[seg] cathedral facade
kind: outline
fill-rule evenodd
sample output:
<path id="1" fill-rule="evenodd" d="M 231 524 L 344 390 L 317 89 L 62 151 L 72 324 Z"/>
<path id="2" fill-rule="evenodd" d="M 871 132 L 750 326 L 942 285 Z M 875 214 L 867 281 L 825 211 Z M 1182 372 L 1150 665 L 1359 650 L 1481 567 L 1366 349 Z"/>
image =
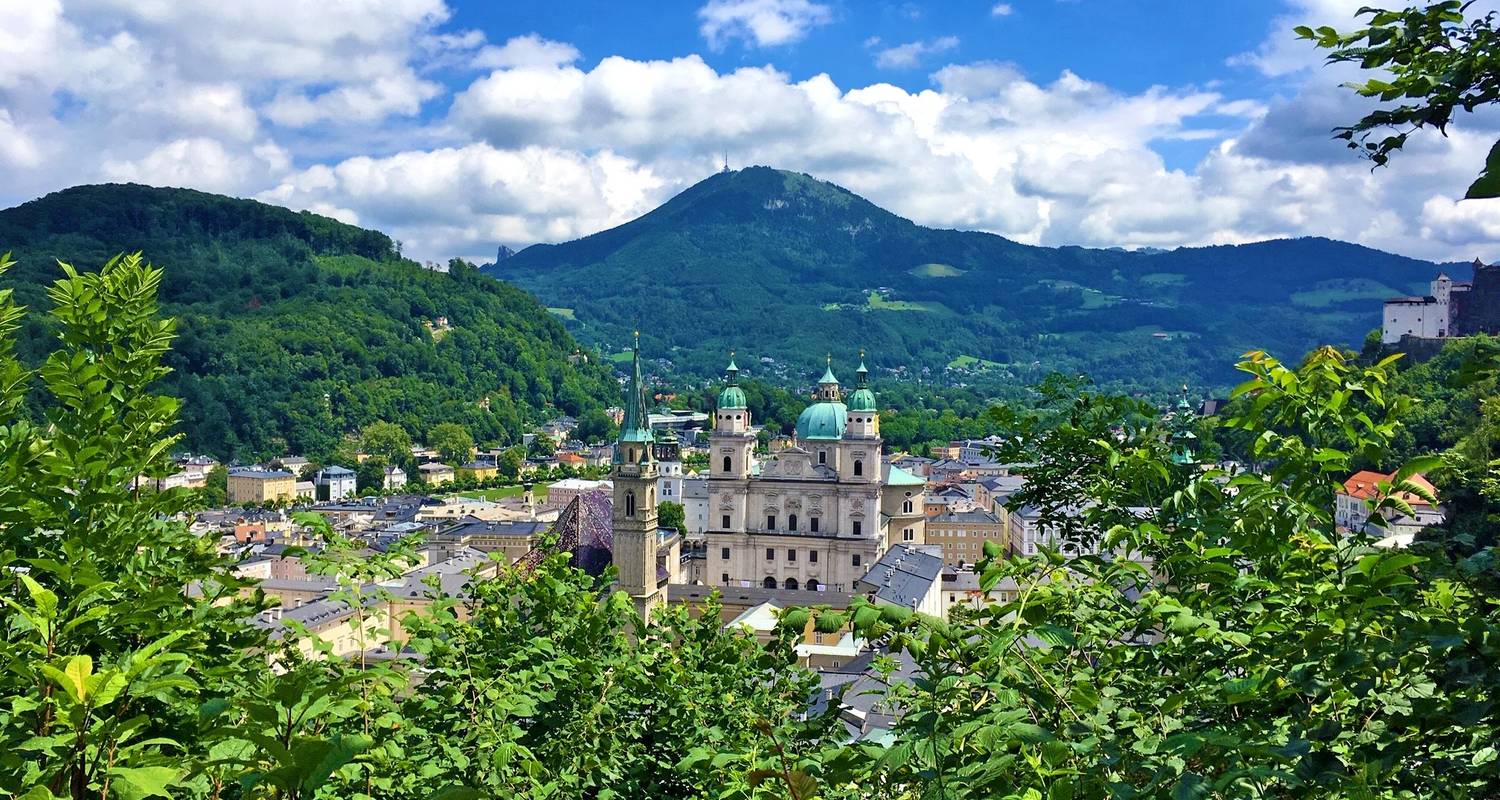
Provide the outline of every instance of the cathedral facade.
<path id="1" fill-rule="evenodd" d="M 892 545 L 925 543 L 924 480 L 884 463 L 879 415 L 863 362 L 858 368 L 858 387 L 845 399 L 830 365 L 820 380 L 815 402 L 803 411 L 797 422 L 795 443 L 759 463 L 755 458 L 756 440 L 745 394 L 737 384 L 738 370 L 732 360 L 727 370 L 728 384 L 719 395 L 710 438 L 705 583 L 716 585 L 853 592 L 855 584 Z"/>

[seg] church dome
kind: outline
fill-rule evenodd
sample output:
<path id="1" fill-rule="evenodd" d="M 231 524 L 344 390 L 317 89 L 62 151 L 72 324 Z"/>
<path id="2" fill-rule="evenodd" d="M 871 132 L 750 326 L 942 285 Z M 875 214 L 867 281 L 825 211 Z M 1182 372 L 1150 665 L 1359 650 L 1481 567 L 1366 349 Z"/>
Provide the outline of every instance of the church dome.
<path id="1" fill-rule="evenodd" d="M 796 426 L 796 433 L 798 440 L 839 439 L 844 435 L 847 418 L 846 408 L 843 403 L 829 402 L 820 402 L 809 406 L 799 416 Z"/>
<path id="2" fill-rule="evenodd" d="M 736 385 L 729 385 L 722 390 L 718 397 L 717 409 L 744 409 L 748 408 L 746 396 L 741 388 Z"/>
<path id="3" fill-rule="evenodd" d="M 867 387 L 860 387 L 851 394 L 848 401 L 848 410 L 852 411 L 867 412 L 873 412 L 877 411 L 876 402 L 873 392 Z"/>

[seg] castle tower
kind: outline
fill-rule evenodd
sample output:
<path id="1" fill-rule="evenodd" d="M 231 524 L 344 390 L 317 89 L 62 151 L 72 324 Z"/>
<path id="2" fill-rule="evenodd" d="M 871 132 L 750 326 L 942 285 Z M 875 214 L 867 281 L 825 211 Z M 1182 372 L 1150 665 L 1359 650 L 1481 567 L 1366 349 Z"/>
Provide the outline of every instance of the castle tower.
<path id="1" fill-rule="evenodd" d="M 1430 283 L 1431 294 L 1436 301 L 1436 316 L 1434 333 L 1439 337 L 1445 337 L 1449 335 L 1452 317 L 1450 301 L 1453 281 L 1444 273 L 1440 272 L 1437 278 Z"/>
<path id="2" fill-rule="evenodd" d="M 879 438 L 879 416 L 873 391 L 867 386 L 868 372 L 864 362 L 864 354 L 861 350 L 861 361 L 856 371 L 857 387 L 850 395 L 847 401 L 847 420 L 846 437 L 865 439 Z"/>
<path id="3" fill-rule="evenodd" d="M 639 360 L 639 336 L 637 332 L 632 359 L 632 374 L 625 391 L 624 413 L 610 473 L 613 484 L 613 560 L 618 571 L 617 586 L 633 598 L 638 613 L 645 619 L 664 602 L 664 593 L 657 579 L 658 524 L 657 513 L 658 469 L 653 451 L 655 443 L 647 418 L 647 407 Z"/>
<path id="4" fill-rule="evenodd" d="M 715 411 L 714 430 L 710 437 L 710 478 L 745 479 L 750 475 L 755 439 L 750 430 L 751 418 L 745 394 L 737 383 L 738 369 L 731 354 L 731 360 L 726 370 L 728 384 L 719 395 Z"/>
<path id="5" fill-rule="evenodd" d="M 840 402 L 841 396 L 839 384 L 831 369 L 831 353 L 827 358 L 827 365 L 824 373 L 819 382 L 816 399 L 822 402 Z"/>

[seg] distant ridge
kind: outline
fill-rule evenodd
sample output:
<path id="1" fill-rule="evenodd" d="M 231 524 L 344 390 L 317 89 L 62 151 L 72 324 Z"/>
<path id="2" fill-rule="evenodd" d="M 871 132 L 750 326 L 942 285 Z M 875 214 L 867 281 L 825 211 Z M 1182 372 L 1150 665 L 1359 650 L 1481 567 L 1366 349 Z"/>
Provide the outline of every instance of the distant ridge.
<path id="1" fill-rule="evenodd" d="M 1050 371 L 1084 372 L 1118 387 L 1157 390 L 1187 382 L 1222 387 L 1235 381 L 1231 363 L 1248 348 L 1264 348 L 1291 359 L 1324 342 L 1354 347 L 1379 323 L 1381 298 L 1410 292 L 1432 278 L 1435 264 L 1315 236 L 1243 245 L 1133 251 L 1024 245 L 989 233 L 926 229 L 834 184 L 795 172 L 753 167 L 711 175 L 634 221 L 567 243 L 534 245 L 485 270 L 534 291 L 549 308 L 564 309 L 575 334 L 610 351 L 622 347 L 639 317 L 644 341 L 686 374 L 711 378 L 730 348 L 776 360 L 770 375 L 791 383 L 815 377 L 827 352 L 848 363 L 862 347 L 885 373 L 932 380 L 1030 382 Z"/>

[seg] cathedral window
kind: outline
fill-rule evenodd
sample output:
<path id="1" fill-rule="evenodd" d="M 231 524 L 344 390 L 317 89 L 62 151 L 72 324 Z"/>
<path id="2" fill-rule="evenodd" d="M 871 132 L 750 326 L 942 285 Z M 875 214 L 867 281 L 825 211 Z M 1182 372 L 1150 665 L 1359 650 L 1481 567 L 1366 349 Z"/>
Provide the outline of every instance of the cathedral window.
<path id="1" fill-rule="evenodd" d="M 775 552 L 774 548 L 766 548 L 765 553 L 765 560 L 770 561 L 774 561 L 775 557 Z"/>
<path id="2" fill-rule="evenodd" d="M 726 514 L 727 515 L 722 515 L 722 524 L 721 529 L 726 530 L 730 529 L 731 523 L 730 516 Z"/>
<path id="3" fill-rule="evenodd" d="M 721 547 L 721 560 L 729 560 L 731 551 L 729 547 Z"/>
<path id="4" fill-rule="evenodd" d="M 625 512 L 627 517 L 634 517 L 636 505 L 634 491 L 627 491 L 625 495 Z"/>
<path id="5" fill-rule="evenodd" d="M 818 551 L 814 550 L 810 550 L 808 559 L 810 563 L 818 563 Z"/>
<path id="6" fill-rule="evenodd" d="M 799 588 L 798 581 L 794 578 L 787 578 L 784 585 L 786 589 L 795 590 Z"/>
<path id="7" fill-rule="evenodd" d="M 862 535 L 862 523 L 859 519 L 852 521 L 852 532 L 854 536 L 858 536 Z"/>
<path id="8" fill-rule="evenodd" d="M 732 470 L 732 460 L 730 456 L 723 456 L 723 471 L 727 473 Z"/>
<path id="9" fill-rule="evenodd" d="M 855 553 L 852 557 L 852 567 L 861 567 L 861 554 Z"/>
<path id="10" fill-rule="evenodd" d="M 809 522 L 810 524 L 810 531 L 814 533 L 819 532 L 819 518 L 815 516 L 810 518 Z"/>
<path id="11" fill-rule="evenodd" d="M 787 552 L 787 562 L 796 562 L 797 558 L 797 551 L 794 549 L 789 549 Z"/>
<path id="12" fill-rule="evenodd" d="M 777 585 L 776 582 L 776 578 L 768 576 L 763 581 L 763 588 L 771 589 L 775 589 Z"/>
<path id="13" fill-rule="evenodd" d="M 853 465 L 853 474 L 856 476 L 862 476 L 862 460 L 856 459 Z"/>
<path id="14" fill-rule="evenodd" d="M 913 502 L 909 499 L 903 502 L 902 510 L 904 514 L 909 514 L 913 513 Z"/>
<path id="15" fill-rule="evenodd" d="M 814 578 L 809 578 L 805 588 L 810 591 L 816 591 L 819 585 L 817 580 Z"/>
<path id="16" fill-rule="evenodd" d="M 788 531 L 794 531 L 798 530 L 798 519 L 796 514 L 790 514 L 788 518 Z"/>
<path id="17" fill-rule="evenodd" d="M 818 456 L 819 464 L 826 464 L 826 451 L 820 449 Z"/>
<path id="18" fill-rule="evenodd" d="M 776 530 L 776 519 L 775 515 L 767 515 L 766 530 L 771 531 Z"/>

